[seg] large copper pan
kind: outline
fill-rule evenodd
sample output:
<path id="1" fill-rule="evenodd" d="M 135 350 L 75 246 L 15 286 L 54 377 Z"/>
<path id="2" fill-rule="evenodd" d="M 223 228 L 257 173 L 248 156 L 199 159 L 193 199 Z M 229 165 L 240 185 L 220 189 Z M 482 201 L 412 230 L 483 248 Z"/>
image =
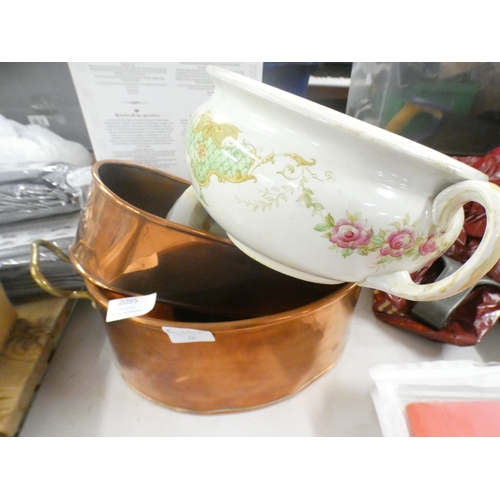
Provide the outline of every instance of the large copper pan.
<path id="1" fill-rule="evenodd" d="M 74 244 L 70 248 L 69 255 L 72 265 L 91 283 L 122 294 L 147 294 L 157 292 L 159 301 L 232 319 L 249 318 L 252 313 L 261 316 L 289 310 L 324 297 L 337 289 L 333 286 L 306 282 L 283 275 L 254 261 L 234 246 L 229 239 L 169 221 L 164 219 L 175 202 L 189 186 L 188 182 L 155 169 L 132 163 L 117 161 L 101 161 L 93 166 L 89 198 L 83 211 Z"/>
<path id="2" fill-rule="evenodd" d="M 201 413 L 213 413 L 251 409 L 270 404 L 295 394 L 330 369 L 339 358 L 347 338 L 349 324 L 360 290 L 355 284 L 337 285 L 333 293 L 319 300 L 282 313 L 258 318 L 226 322 L 201 322 L 198 312 L 196 322 L 189 321 L 189 312 L 178 310 L 164 303 L 158 303 L 151 313 L 145 316 L 105 323 L 106 330 L 116 356 L 122 376 L 129 385 L 144 397 L 173 409 Z M 163 327 L 178 327 L 211 332 L 215 338 L 213 342 L 172 343 Z M 108 290 L 100 288 L 87 281 L 87 290 L 105 318 L 109 299 L 121 297 Z"/>

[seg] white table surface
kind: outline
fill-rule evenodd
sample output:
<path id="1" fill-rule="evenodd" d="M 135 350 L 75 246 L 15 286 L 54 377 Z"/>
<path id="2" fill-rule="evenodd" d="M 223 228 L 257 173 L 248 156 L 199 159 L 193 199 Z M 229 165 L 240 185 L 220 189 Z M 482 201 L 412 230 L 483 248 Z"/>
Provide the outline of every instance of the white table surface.
<path id="1" fill-rule="evenodd" d="M 468 359 L 480 362 L 500 361 L 500 325 L 496 325 L 477 346 L 461 347 L 436 343 L 384 323 L 375 318 L 371 310 L 371 291 L 363 290 L 351 322 L 348 340 L 341 358 L 331 370 L 293 397 L 261 409 L 232 414 L 212 415 L 200 415 L 177 412 L 148 401 L 129 388 L 121 377 L 111 346 L 106 336 L 104 322 L 98 312 L 93 310 L 88 301 L 81 301 L 73 313 L 21 429 L 19 436 L 194 436 L 260 436 L 264 437 L 277 436 L 382 436 L 381 431 L 370 392 L 373 386 L 369 371 L 373 366 L 384 363 L 402 363 L 423 361 Z"/>

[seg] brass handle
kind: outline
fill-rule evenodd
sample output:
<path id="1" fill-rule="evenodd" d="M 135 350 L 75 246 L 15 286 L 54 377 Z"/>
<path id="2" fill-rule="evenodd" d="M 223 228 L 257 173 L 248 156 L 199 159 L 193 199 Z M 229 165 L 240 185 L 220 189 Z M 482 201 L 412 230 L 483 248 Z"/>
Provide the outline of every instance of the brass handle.
<path id="1" fill-rule="evenodd" d="M 54 296 L 71 299 L 79 299 L 81 298 L 90 300 L 94 308 L 97 308 L 97 304 L 91 296 L 86 290 L 62 290 L 53 286 L 45 277 L 40 270 L 39 259 L 40 254 L 39 247 L 44 247 L 51 251 L 64 262 L 71 263 L 69 257 L 56 245 L 50 242 L 43 240 L 35 240 L 31 246 L 31 254 L 30 273 L 34 280 L 40 287 L 44 291 Z"/>

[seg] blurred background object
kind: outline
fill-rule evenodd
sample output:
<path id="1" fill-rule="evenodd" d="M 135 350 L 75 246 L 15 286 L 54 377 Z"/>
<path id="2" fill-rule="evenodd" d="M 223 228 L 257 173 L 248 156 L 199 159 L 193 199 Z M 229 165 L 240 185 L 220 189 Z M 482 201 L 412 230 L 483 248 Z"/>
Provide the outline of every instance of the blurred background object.
<path id="1" fill-rule="evenodd" d="M 416 141 L 446 154 L 460 156 L 476 155 L 480 157 L 500 145 L 500 63 L 397 62 L 393 63 L 359 62 L 353 64 L 346 113 L 357 118 Z"/>
<path id="2" fill-rule="evenodd" d="M 350 77 L 352 66 L 352 62 L 265 62 L 263 66 L 263 82 L 313 101 L 341 112 L 345 112 L 350 81 Z"/>
<path id="3" fill-rule="evenodd" d="M 50 130 L 62 138 L 79 143 L 89 151 L 93 150 L 67 62 L 0 62 L 0 114 L 23 125 L 34 124 Z"/>
<path id="4" fill-rule="evenodd" d="M 349 62 L 322 62 L 311 73 L 307 90 L 305 97 L 320 104 L 340 112 L 345 112 L 350 84 L 350 79 L 353 63 Z"/>
<path id="5" fill-rule="evenodd" d="M 299 96 L 305 97 L 311 72 L 316 69 L 319 63 L 313 62 L 265 62 L 263 66 L 263 82 Z"/>

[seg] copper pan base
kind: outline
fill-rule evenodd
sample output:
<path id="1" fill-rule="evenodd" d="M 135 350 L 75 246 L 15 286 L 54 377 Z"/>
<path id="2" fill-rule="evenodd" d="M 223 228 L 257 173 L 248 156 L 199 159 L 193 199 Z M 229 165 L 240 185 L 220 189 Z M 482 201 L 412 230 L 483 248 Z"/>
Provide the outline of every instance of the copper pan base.
<path id="1" fill-rule="evenodd" d="M 337 291 L 326 297 L 293 310 L 265 317 L 237 321 L 221 322 L 201 321 L 199 313 L 195 322 L 190 322 L 186 312 L 159 302 L 154 310 L 146 316 L 105 323 L 107 334 L 112 345 L 122 375 L 129 386 L 148 399 L 175 410 L 199 413 L 216 413 L 248 410 L 271 404 L 296 394 L 331 368 L 339 358 L 346 342 L 349 324 L 360 290 L 355 284 L 337 286 Z M 163 330 L 167 326 L 211 331 L 216 341 L 174 344 Z M 87 282 L 88 291 L 105 318 L 109 299 L 120 296 Z"/>

